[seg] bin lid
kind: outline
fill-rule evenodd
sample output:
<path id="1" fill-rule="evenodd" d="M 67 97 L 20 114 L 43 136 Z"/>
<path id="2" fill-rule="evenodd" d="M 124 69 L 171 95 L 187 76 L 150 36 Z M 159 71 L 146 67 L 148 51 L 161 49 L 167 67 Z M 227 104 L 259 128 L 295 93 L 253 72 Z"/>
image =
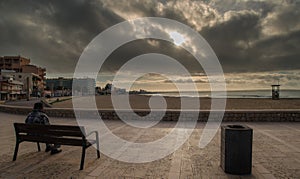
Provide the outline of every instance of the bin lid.
<path id="1" fill-rule="evenodd" d="M 223 126 L 227 129 L 232 130 L 249 130 L 252 129 L 247 126 L 248 125 L 235 124 L 231 124 Z"/>

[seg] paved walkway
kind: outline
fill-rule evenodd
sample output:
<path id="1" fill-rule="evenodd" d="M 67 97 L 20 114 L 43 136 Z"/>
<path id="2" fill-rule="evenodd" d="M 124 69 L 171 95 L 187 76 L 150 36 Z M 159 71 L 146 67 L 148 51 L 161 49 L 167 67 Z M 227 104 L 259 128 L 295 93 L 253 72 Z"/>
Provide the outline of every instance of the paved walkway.
<path id="1" fill-rule="evenodd" d="M 40 102 L 42 98 L 34 98 L 36 97 L 32 98 L 28 101 L 25 99 L 13 101 L 7 101 L 3 104 L 14 106 L 30 107 L 33 107 L 36 102 Z"/>
<path id="2" fill-rule="evenodd" d="M 36 144 L 25 142 L 20 145 L 17 161 L 12 162 L 12 157 L 15 144 L 15 138 L 13 126 L 13 122 L 24 122 L 24 116 L 0 113 L 0 178 L 103 178 L 268 178 L 299 178 L 300 174 L 300 123 L 242 123 L 254 128 L 253 151 L 253 162 L 252 175 L 246 176 L 238 176 L 225 174 L 220 167 L 220 130 L 218 133 L 207 147 L 203 149 L 198 148 L 199 139 L 205 123 L 199 123 L 189 139 L 181 148 L 172 154 L 162 159 L 153 162 L 141 164 L 136 164 L 121 162 L 110 158 L 102 154 L 100 159 L 96 159 L 96 152 L 94 148 L 88 148 L 85 163 L 85 169 L 80 172 L 79 167 L 81 152 L 81 147 L 76 147 L 62 146 L 63 152 L 52 156 L 48 153 L 42 152 L 37 152 Z M 133 141 L 144 141 L 155 140 L 163 136 L 170 131 L 176 122 L 163 122 L 154 127 L 141 132 L 141 129 L 134 128 L 126 125 L 119 121 L 105 121 L 108 127 L 113 130 L 116 135 L 121 136 L 125 139 Z M 76 125 L 75 119 L 57 118 L 51 118 L 51 124 L 69 124 Z"/>

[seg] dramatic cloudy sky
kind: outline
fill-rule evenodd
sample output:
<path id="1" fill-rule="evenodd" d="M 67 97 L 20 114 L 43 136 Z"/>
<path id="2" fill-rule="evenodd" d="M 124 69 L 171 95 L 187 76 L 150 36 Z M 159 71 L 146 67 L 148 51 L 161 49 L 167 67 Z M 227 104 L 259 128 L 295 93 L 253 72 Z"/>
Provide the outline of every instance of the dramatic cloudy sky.
<path id="1" fill-rule="evenodd" d="M 1 0 L 0 5 L 0 55 L 20 55 L 30 58 L 33 63 L 47 68 L 47 77 L 71 76 L 81 53 L 94 37 L 106 29 L 120 22 L 140 17 L 163 17 L 175 20 L 191 27 L 205 38 L 217 55 L 225 73 L 227 85 L 229 89 L 267 88 L 278 79 L 285 89 L 300 89 L 300 0 L 201 0 L 177 0 L 173 1 L 159 0 L 146 1 L 134 0 L 59 0 L 55 1 L 31 0 Z M 138 40 L 124 45 L 111 54 L 101 69 L 100 78 L 102 84 L 112 79 L 116 71 L 128 60 L 138 55 L 152 52 L 165 54 L 176 59 L 188 69 L 199 86 L 205 86 L 207 80 L 201 67 L 189 53 L 180 47 L 165 41 L 161 41 L 149 40 Z M 160 88 L 154 85 L 159 83 L 160 87 L 166 89 L 171 87 L 170 81 L 158 75 L 149 74 L 143 77 L 136 83 L 138 88 L 142 87 L 153 90 Z M 177 78 L 178 83 L 185 83 L 189 80 L 179 76 Z"/>

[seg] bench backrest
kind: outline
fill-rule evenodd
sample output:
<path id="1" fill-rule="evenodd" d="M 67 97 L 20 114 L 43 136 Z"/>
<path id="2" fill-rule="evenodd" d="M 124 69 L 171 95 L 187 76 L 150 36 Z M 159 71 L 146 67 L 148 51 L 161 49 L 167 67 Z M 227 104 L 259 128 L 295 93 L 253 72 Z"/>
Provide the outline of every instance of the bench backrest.
<path id="1" fill-rule="evenodd" d="M 60 144 L 69 145 L 75 145 L 82 146 L 84 142 L 86 142 L 85 136 L 85 132 L 84 127 L 80 126 L 58 125 L 50 125 L 30 124 L 18 123 L 14 123 L 15 130 L 17 139 L 21 141 L 41 142 L 48 143 Z"/>

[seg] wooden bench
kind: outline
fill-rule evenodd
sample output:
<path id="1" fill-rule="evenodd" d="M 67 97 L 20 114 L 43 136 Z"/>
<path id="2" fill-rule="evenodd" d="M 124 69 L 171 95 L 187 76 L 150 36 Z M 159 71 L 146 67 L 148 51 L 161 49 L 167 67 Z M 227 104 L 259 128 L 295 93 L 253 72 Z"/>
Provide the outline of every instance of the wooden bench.
<path id="1" fill-rule="evenodd" d="M 85 128 L 81 126 L 57 125 L 44 125 L 34 124 L 14 123 L 14 125 L 16 136 L 16 144 L 13 159 L 14 162 L 16 160 L 19 147 L 20 143 L 25 141 L 30 142 L 37 142 L 38 150 L 41 151 L 39 143 L 45 143 L 61 145 L 80 146 L 82 147 L 82 153 L 80 167 L 81 171 L 84 167 L 85 153 L 87 148 L 96 143 L 97 149 L 97 158 L 100 158 L 99 145 L 99 137 L 97 131 L 93 131 L 87 134 L 85 132 Z M 85 138 L 95 133 L 95 140 L 88 140 Z"/>

